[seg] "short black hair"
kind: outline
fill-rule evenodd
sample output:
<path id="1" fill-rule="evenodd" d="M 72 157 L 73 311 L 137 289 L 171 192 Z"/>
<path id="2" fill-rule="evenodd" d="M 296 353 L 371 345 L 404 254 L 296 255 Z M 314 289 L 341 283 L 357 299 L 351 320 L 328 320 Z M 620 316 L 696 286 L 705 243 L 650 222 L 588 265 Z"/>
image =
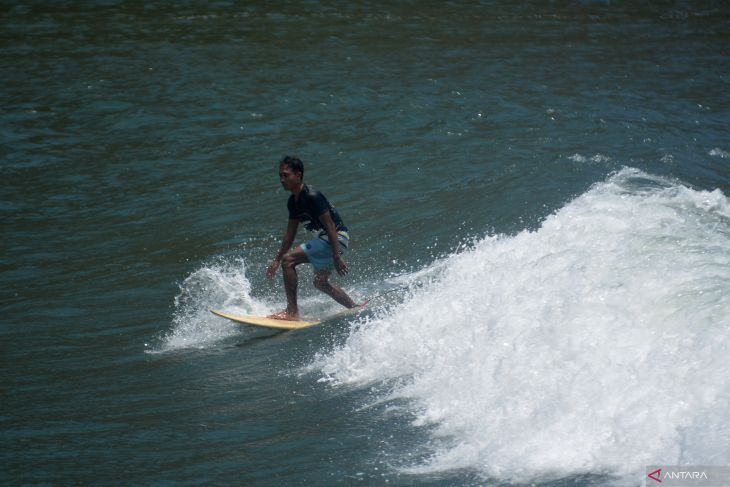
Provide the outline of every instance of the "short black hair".
<path id="1" fill-rule="evenodd" d="M 302 177 L 304 173 L 304 167 L 303 163 L 300 159 L 295 156 L 286 156 L 281 160 L 279 165 L 288 165 L 289 169 L 296 173 L 297 172 L 301 173 Z"/>

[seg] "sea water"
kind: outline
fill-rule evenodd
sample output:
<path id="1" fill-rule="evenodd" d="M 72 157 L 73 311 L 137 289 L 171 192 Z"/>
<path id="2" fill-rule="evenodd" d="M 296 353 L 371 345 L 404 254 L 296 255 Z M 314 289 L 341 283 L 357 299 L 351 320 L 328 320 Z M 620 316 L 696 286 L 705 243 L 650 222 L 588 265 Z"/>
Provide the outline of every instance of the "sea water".
<path id="1" fill-rule="evenodd" d="M 620 5 L 609 2 L 359 2 L 350 6 L 323 2 L 290 2 L 145 5 L 110 1 L 7 4 L 2 10 L 0 145 L 1 286 L 0 479 L 4 485 L 643 485 L 646 465 L 728 465 L 730 282 L 730 100 L 728 96 L 727 9 L 723 2 Z M 277 161 L 285 154 L 297 154 L 305 161 L 305 179 L 329 196 L 350 229 L 349 275 L 332 279 L 356 299 L 372 298 L 364 314 L 289 334 L 243 327 L 210 314 L 209 309 L 264 315 L 286 306 L 281 279 L 264 277 L 286 227 L 286 197 L 277 180 Z M 312 287 L 312 270 L 299 271 L 300 308 L 304 316 L 321 317 L 341 309 Z"/>

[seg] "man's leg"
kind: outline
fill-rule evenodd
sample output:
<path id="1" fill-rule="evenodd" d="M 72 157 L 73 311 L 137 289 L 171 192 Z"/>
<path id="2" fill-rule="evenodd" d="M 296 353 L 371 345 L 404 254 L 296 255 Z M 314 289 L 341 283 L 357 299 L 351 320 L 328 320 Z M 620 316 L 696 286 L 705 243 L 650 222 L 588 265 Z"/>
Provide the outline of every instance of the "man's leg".
<path id="1" fill-rule="evenodd" d="M 299 320 L 297 298 L 298 278 L 296 270 L 296 266 L 303 263 L 307 263 L 308 259 L 306 255 L 300 247 L 296 247 L 295 249 L 287 253 L 282 259 L 282 270 L 284 281 L 284 285 L 287 298 L 287 308 L 285 311 L 268 316 L 277 319 L 294 320 Z"/>
<path id="2" fill-rule="evenodd" d="M 348 308 L 353 308 L 358 306 L 342 289 L 330 283 L 328 279 L 331 272 L 323 270 L 315 272 L 314 282 L 314 286 L 321 291 L 327 294 L 340 304 Z"/>

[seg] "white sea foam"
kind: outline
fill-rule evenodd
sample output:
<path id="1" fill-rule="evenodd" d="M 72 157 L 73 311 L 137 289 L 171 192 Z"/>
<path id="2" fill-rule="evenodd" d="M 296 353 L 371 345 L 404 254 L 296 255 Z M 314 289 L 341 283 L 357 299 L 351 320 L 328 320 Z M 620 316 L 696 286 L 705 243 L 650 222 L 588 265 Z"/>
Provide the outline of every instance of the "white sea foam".
<path id="1" fill-rule="evenodd" d="M 715 148 L 711 150 L 707 153 L 711 156 L 714 156 L 724 158 L 730 158 L 730 152 L 723 150 L 719 148 Z"/>
<path id="2" fill-rule="evenodd" d="M 180 292 L 175 300 L 172 330 L 162 339 L 161 351 L 165 351 L 186 348 L 204 348 L 225 338 L 240 332 L 240 327 L 229 321 L 212 315 L 209 309 L 223 309 L 227 311 L 244 315 L 250 314 L 259 315 L 271 313 L 271 309 L 267 304 L 251 296 L 251 285 L 245 274 L 246 266 L 244 259 L 236 259 L 231 262 L 223 261 L 204 265 L 186 278 L 180 286 Z"/>
<path id="3" fill-rule="evenodd" d="M 433 472 L 465 467 L 475 469 L 487 476 L 520 481 L 589 472 L 625 476 L 639 482 L 645 465 L 730 465 L 730 203 L 722 191 L 699 191 L 627 167 L 549 216 L 538 229 L 513 236 L 487 237 L 471 248 L 439 262 L 436 277 L 391 311 L 354 329 L 345 344 L 318 360 L 315 366 L 332 384 L 366 385 L 398 378 L 391 399 L 409 398 L 416 424 L 433 431 L 433 457 L 427 462 L 409 467 L 408 472 Z"/>
<path id="4" fill-rule="evenodd" d="M 595 154 L 594 156 L 588 157 L 584 156 L 580 154 L 576 153 L 568 157 L 571 161 L 582 163 L 602 163 L 609 162 L 610 158 L 604 155 L 600 154 Z"/>

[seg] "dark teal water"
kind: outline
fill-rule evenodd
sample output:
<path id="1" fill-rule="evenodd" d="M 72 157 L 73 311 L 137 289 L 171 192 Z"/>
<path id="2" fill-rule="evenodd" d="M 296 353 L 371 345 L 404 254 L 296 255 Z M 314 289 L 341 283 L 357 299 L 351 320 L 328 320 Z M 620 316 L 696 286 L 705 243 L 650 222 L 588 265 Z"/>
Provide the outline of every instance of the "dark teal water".
<path id="1" fill-rule="evenodd" d="M 645 6 L 601 2 L 287 2 L 150 4 L 108 1 L 3 3 L 0 7 L 0 158 L 2 231 L 0 325 L 2 344 L 0 481 L 9 485 L 342 485 L 641 484 L 644 465 L 729 464 L 727 345 L 730 334 L 730 85 L 730 10 L 724 2 L 653 2 Z M 375 300 L 367 315 L 296 333 L 277 334 L 237 327 L 207 313 L 209 308 L 266 313 L 283 308 L 282 284 L 263 278 L 286 226 L 286 195 L 278 185 L 277 161 L 286 153 L 305 160 L 305 179 L 324 191 L 352 230 L 351 275 L 336 280 L 357 298 L 411 286 Z M 310 286 L 311 271 L 301 270 L 302 309 L 313 316 L 337 310 Z"/>

